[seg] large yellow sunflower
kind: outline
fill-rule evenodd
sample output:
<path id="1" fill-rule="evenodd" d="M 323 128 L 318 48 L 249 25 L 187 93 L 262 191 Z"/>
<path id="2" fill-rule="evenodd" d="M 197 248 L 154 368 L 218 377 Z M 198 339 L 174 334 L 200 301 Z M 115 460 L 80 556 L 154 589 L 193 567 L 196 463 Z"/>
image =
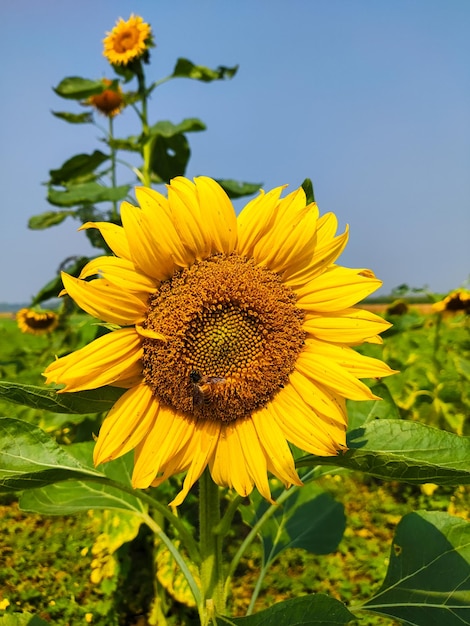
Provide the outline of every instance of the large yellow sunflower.
<path id="1" fill-rule="evenodd" d="M 108 32 L 103 42 L 104 47 L 103 54 L 111 64 L 118 65 L 126 65 L 130 62 L 142 56 L 151 44 L 152 34 L 150 25 L 143 21 L 142 17 L 138 16 L 132 14 L 126 22 L 120 17 L 111 32 Z"/>
<path id="2" fill-rule="evenodd" d="M 311 454 L 334 455 L 345 448 L 346 415 L 344 399 L 365 400 L 376 397 L 359 378 L 386 376 L 394 372 L 382 361 L 359 354 L 350 347 L 366 341 L 380 343 L 378 335 L 390 325 L 375 314 L 352 306 L 382 285 L 369 269 L 349 269 L 334 264 L 347 243 L 348 233 L 336 236 L 337 220 L 331 212 L 320 217 L 316 203 L 308 204 L 302 187 L 281 199 L 282 187 L 263 193 L 248 203 L 237 218 L 228 196 L 214 180 L 202 176 L 192 181 L 178 176 L 168 187 L 168 198 L 148 188 L 135 189 L 140 209 L 124 201 L 121 208 L 122 227 L 107 222 L 87 223 L 82 228 L 98 228 L 116 256 L 96 258 L 87 264 L 78 279 L 63 273 L 64 290 L 89 314 L 119 327 L 81 349 L 55 361 L 46 370 L 47 383 L 62 383 L 71 392 L 111 385 L 127 388 L 103 422 L 95 448 L 94 463 L 100 464 L 136 449 L 132 483 L 137 489 L 159 484 L 174 474 L 186 471 L 183 487 L 172 504 L 179 505 L 207 465 L 216 484 L 231 487 L 244 497 L 256 486 L 264 498 L 271 499 L 268 471 L 287 485 L 300 483 L 288 442 Z"/>

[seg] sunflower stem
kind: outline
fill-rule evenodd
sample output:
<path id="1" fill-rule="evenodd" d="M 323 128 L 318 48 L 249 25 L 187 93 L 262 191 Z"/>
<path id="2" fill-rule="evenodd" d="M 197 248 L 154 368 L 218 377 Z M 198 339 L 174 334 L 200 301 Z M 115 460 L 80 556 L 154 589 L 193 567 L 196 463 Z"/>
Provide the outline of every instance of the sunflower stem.
<path id="1" fill-rule="evenodd" d="M 109 130 L 108 135 L 110 142 L 110 146 L 111 154 L 110 152 L 111 162 L 111 185 L 113 189 L 117 187 L 116 166 L 116 150 L 112 144 L 112 140 L 114 136 L 113 122 L 113 118 L 111 115 L 109 118 Z M 117 205 L 117 200 L 112 201 L 111 221 L 118 224 L 119 215 Z"/>
<path id="2" fill-rule="evenodd" d="M 145 186 L 150 187 L 151 183 L 151 169 L 150 165 L 152 144 L 150 140 L 150 128 L 148 122 L 148 114 L 147 105 L 148 95 L 145 83 L 145 77 L 141 63 L 139 63 L 136 73 L 138 81 L 138 91 L 141 98 L 142 108 L 140 116 L 142 125 L 142 139 L 143 143 L 142 150 L 143 163 L 142 168 L 142 179 Z"/>
<path id="3" fill-rule="evenodd" d="M 202 626 L 208 626 L 213 620 L 216 614 L 223 614 L 225 610 L 225 599 L 222 554 L 222 535 L 216 531 L 221 519 L 220 508 L 220 496 L 218 486 L 214 483 L 207 468 L 199 480 L 200 490 L 199 504 L 200 542 L 201 564 L 200 568 L 201 588 L 201 603 L 199 607 L 199 612 Z"/>

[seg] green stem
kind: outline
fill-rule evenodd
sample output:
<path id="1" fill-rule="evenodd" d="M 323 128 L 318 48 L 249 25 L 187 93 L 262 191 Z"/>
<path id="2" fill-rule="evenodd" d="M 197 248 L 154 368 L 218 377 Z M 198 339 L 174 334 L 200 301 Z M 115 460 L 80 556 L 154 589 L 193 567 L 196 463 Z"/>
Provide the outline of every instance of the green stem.
<path id="1" fill-rule="evenodd" d="M 110 145 L 111 154 L 110 152 L 111 162 L 111 184 L 113 189 L 117 187 L 116 168 L 116 150 L 113 146 L 110 140 L 111 147 Z M 117 201 L 114 200 L 112 203 L 111 222 L 117 223 L 119 219 L 118 207 L 117 206 Z M 108 136 L 111 141 L 114 137 L 113 130 L 113 117 L 109 117 L 109 131 Z"/>
<path id="2" fill-rule="evenodd" d="M 182 573 L 186 579 L 190 588 L 196 603 L 199 607 L 201 603 L 201 595 L 200 590 L 185 560 L 170 538 L 166 535 L 158 524 L 147 514 L 143 513 L 142 516 L 145 522 L 154 533 L 166 546 L 178 565 Z"/>
<path id="3" fill-rule="evenodd" d="M 140 63 L 137 73 L 138 85 L 138 89 L 141 99 L 142 107 L 140 115 L 142 126 L 142 139 L 143 143 L 142 152 L 143 161 L 142 172 L 142 181 L 145 186 L 150 187 L 151 183 L 151 174 L 150 161 L 152 145 L 150 141 L 150 128 L 148 122 L 148 93 L 145 84 L 145 76 L 143 72 L 142 64 Z"/>
<path id="4" fill-rule="evenodd" d="M 216 613 L 222 615 L 225 611 L 225 597 L 223 579 L 222 546 L 222 536 L 217 530 L 221 518 L 220 513 L 220 496 L 218 486 L 214 483 L 207 468 L 199 481 L 200 488 L 199 507 L 201 564 L 200 568 L 201 588 L 202 596 L 199 611 L 201 626 L 208 626 L 214 618 Z"/>

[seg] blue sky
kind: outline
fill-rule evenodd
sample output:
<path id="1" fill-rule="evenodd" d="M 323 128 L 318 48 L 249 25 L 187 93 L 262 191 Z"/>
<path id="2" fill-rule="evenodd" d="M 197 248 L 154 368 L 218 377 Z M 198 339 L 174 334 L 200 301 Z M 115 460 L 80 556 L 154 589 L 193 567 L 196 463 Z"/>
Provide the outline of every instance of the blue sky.
<path id="1" fill-rule="evenodd" d="M 187 117 L 200 117 L 209 130 L 189 135 L 192 153 L 187 174 L 261 182 L 265 190 L 286 183 L 293 190 L 307 176 L 313 180 L 320 212 L 335 211 L 342 229 L 350 224 L 350 242 L 339 263 L 352 267 L 371 267 L 384 282 L 382 294 L 403 283 L 443 293 L 464 283 L 470 273 L 470 37 L 470 2 L 466 0 L 236 0 L 111 1 L 81 0 L 3 0 L 0 9 L 2 70 L 1 125 L 2 227 L 0 231 L 0 302 L 27 302 L 54 274 L 63 259 L 76 254 L 96 254 L 72 219 L 46 231 L 29 231 L 28 218 L 51 208 L 45 200 L 47 173 L 75 154 L 100 148 L 96 127 L 69 125 L 51 115 L 50 110 L 78 110 L 76 106 L 57 97 L 51 89 L 66 76 L 97 78 L 111 74 L 102 52 L 102 38 L 120 16 L 126 20 L 133 11 L 151 23 L 157 45 L 147 74 L 150 81 L 170 74 L 178 56 L 209 67 L 241 65 L 234 80 L 208 84 L 187 80 L 173 80 L 156 90 L 150 109 L 151 122 L 168 119 L 176 123 Z M 124 136 L 139 130 L 130 110 L 116 121 L 116 134 Z"/>

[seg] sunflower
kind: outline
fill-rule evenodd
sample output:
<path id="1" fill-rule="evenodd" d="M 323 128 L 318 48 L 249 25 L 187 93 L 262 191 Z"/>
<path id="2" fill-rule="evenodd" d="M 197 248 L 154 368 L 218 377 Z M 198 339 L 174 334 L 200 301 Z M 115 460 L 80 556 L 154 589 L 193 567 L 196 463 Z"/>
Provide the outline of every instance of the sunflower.
<path id="1" fill-rule="evenodd" d="M 28 308 L 23 308 L 17 312 L 16 317 L 18 326 L 23 333 L 39 335 L 49 334 L 57 328 L 59 321 L 58 314 L 52 311 L 41 311 Z"/>
<path id="2" fill-rule="evenodd" d="M 114 28 L 107 35 L 103 41 L 104 49 L 103 54 L 111 64 L 126 66 L 132 61 L 143 56 L 148 49 L 152 45 L 152 34 L 150 25 L 143 21 L 142 17 L 138 16 L 132 14 L 126 22 L 120 17 Z"/>
<path id="3" fill-rule="evenodd" d="M 448 294 L 444 299 L 431 305 L 435 312 L 455 313 L 462 311 L 466 313 L 470 313 L 470 291 L 465 289 L 457 289 Z"/>
<path id="4" fill-rule="evenodd" d="M 124 201 L 121 208 L 122 227 L 107 222 L 85 223 L 82 228 L 97 228 L 116 256 L 95 258 L 86 265 L 78 278 L 63 274 L 64 290 L 90 315 L 119 327 L 85 347 L 52 363 L 45 372 L 48 383 L 66 384 L 62 391 L 74 392 L 109 385 L 127 388 L 103 422 L 93 456 L 96 465 L 136 450 L 132 481 L 135 488 L 155 487 L 174 474 L 186 471 L 182 489 L 171 504 L 179 505 L 207 465 L 216 484 L 231 487 L 244 497 L 256 487 L 266 499 L 271 500 L 268 471 L 287 485 L 300 484 L 289 443 L 309 453 L 326 456 L 345 450 L 346 415 L 345 399 L 368 400 L 376 397 L 359 378 L 386 376 L 394 372 L 382 361 L 358 354 L 352 347 L 363 342 L 381 343 L 379 334 L 391 325 L 373 313 L 352 307 L 382 285 L 370 270 L 344 268 L 334 263 L 347 243 L 348 231 L 336 237 L 337 219 L 331 212 L 320 217 L 316 203 L 307 204 L 302 187 L 281 199 L 282 186 L 258 195 L 236 216 L 228 196 L 212 178 L 198 177 L 194 182 L 179 176 L 168 185 L 168 198 L 149 188 L 136 188 L 140 209 Z"/>
<path id="5" fill-rule="evenodd" d="M 99 94 L 91 96 L 87 99 L 85 103 L 94 107 L 102 114 L 108 117 L 114 117 L 120 113 L 124 107 L 124 100 L 121 87 L 118 85 L 116 88 L 106 89 Z M 112 80 L 103 77 L 102 83 L 106 86 L 112 85 Z"/>

